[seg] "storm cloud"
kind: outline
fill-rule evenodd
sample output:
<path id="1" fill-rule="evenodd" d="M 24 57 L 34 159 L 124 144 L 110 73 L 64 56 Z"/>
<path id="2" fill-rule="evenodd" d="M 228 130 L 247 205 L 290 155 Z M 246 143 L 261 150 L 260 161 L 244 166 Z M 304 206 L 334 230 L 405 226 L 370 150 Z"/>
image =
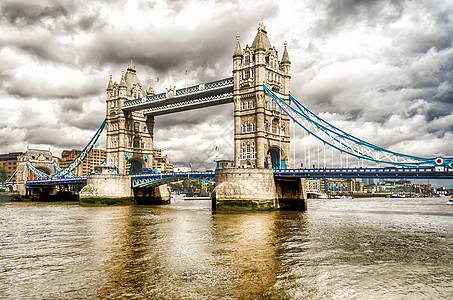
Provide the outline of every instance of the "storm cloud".
<path id="1" fill-rule="evenodd" d="M 178 88 L 232 76 L 232 56 L 238 31 L 242 48 L 253 41 L 259 21 L 263 16 L 270 41 L 282 55 L 283 43 L 287 41 L 292 70 L 291 93 L 326 120 L 363 139 L 389 149 L 422 156 L 452 156 L 453 141 L 453 43 L 453 7 L 447 0 L 435 1 L 346 0 L 328 1 L 201 1 L 119 1 L 5 0 L 0 3 L 0 100 L 3 110 L 3 118 L 0 122 L 0 152 L 23 151 L 28 147 L 49 149 L 58 156 L 62 149 L 82 148 L 105 118 L 105 90 L 110 74 L 117 83 L 132 58 L 142 84 L 146 89 L 152 78 L 155 92 L 162 92 L 171 84 Z M 233 158 L 233 112 L 231 104 L 157 117 L 154 145 L 162 149 L 175 164 L 211 169 L 214 157 Z M 300 149 L 316 147 L 299 131 L 295 131 L 296 163 L 304 160 Z"/>

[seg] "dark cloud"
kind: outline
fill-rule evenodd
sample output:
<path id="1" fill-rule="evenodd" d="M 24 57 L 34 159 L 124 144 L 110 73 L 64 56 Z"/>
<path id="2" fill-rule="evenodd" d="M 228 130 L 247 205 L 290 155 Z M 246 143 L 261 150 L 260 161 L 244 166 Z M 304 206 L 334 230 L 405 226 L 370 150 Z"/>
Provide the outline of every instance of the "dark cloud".
<path id="1" fill-rule="evenodd" d="M 4 0 L 0 5 L 1 13 L 7 20 L 15 25 L 28 25 L 40 22 L 44 19 L 53 19 L 67 16 L 70 10 L 70 5 L 68 1 L 42 0 L 16 0 L 12 1 Z"/>
<path id="2" fill-rule="evenodd" d="M 404 3 L 407 1 L 377 0 L 339 0 L 337 1 L 329 1 L 326 6 L 325 15 L 320 20 L 318 26 L 319 26 L 318 30 L 324 34 L 332 32 L 337 32 L 345 28 L 349 28 L 357 26 L 357 23 L 364 22 L 368 26 L 373 27 L 379 25 L 392 23 L 400 19 L 404 10 Z"/>

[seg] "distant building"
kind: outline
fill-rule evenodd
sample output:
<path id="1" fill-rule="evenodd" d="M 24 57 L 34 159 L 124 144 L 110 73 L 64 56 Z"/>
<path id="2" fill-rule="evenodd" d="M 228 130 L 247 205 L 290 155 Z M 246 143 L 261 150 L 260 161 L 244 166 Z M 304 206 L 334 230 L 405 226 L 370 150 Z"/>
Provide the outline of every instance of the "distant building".
<path id="1" fill-rule="evenodd" d="M 404 179 L 397 179 L 399 180 L 393 179 L 387 179 L 383 180 L 380 180 L 377 185 L 376 188 L 378 192 L 389 193 L 395 193 L 393 192 L 401 193 L 405 192 L 403 193 L 418 192 L 416 191 L 416 187 L 411 181 Z"/>
<path id="2" fill-rule="evenodd" d="M 364 184 L 363 182 L 359 180 L 347 179 L 328 179 L 327 182 L 327 193 L 331 195 L 342 194 L 348 194 L 363 193 L 364 191 Z"/>
<path id="3" fill-rule="evenodd" d="M 349 179 L 348 181 L 347 179 L 348 187 L 348 191 L 354 194 L 355 193 L 363 193 L 364 191 L 364 184 L 363 182 L 359 180 L 355 180 Z"/>
<path id="4" fill-rule="evenodd" d="M 365 185 L 368 185 L 374 183 L 374 178 L 363 178 L 362 181 Z"/>
<path id="5" fill-rule="evenodd" d="M 162 150 L 160 149 L 153 149 L 152 152 L 153 156 L 152 169 L 157 171 L 160 172 L 173 172 L 174 168 L 173 164 L 171 163 L 169 158 L 166 156 L 162 156 Z"/>
<path id="6" fill-rule="evenodd" d="M 23 154 L 23 152 L 11 152 L 13 153 L 4 154 L 0 154 L 0 164 L 4 166 L 5 167 L 8 178 L 16 171 L 17 167 L 18 156 Z M 16 176 L 15 176 L 10 180 L 12 181 L 16 181 Z"/>
<path id="7" fill-rule="evenodd" d="M 327 190 L 328 194 L 333 195 L 340 194 L 344 194 L 348 193 L 348 185 L 346 181 L 346 179 L 330 179 L 328 180 L 327 181 Z"/>
<path id="8" fill-rule="evenodd" d="M 102 149 L 92 149 L 84 160 L 72 173 L 77 176 L 82 176 L 95 169 L 93 168 L 103 163 L 105 164 L 106 158 L 106 150 Z M 71 149 L 73 150 L 63 150 L 61 154 L 61 158 L 58 166 L 62 169 L 66 167 L 75 159 L 76 159 L 78 155 L 82 153 L 82 150 Z"/>
<path id="9" fill-rule="evenodd" d="M 322 180 L 320 179 L 306 179 L 306 192 L 311 192 L 320 193 L 323 191 L 322 188 Z"/>

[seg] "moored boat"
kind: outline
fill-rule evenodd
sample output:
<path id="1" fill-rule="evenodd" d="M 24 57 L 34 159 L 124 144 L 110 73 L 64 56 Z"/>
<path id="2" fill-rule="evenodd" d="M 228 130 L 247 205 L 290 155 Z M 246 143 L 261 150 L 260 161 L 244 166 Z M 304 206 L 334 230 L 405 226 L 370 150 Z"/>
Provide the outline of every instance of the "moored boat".
<path id="1" fill-rule="evenodd" d="M 453 196 L 452 194 L 448 200 L 447 200 L 446 204 L 453 205 Z"/>
<path id="2" fill-rule="evenodd" d="M 393 194 L 389 197 L 394 198 L 405 198 L 407 197 L 403 194 Z"/>

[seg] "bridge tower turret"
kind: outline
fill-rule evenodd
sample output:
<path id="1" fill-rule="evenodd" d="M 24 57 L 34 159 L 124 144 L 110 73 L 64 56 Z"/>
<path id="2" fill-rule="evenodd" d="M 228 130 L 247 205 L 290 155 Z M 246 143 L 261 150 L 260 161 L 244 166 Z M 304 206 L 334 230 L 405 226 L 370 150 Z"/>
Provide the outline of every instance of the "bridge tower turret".
<path id="1" fill-rule="evenodd" d="M 250 47 L 248 43 L 242 52 L 238 36 L 235 50 L 233 55 L 234 99 L 234 116 L 235 166 L 242 168 L 284 168 L 289 166 L 290 148 L 290 118 L 280 110 L 278 106 L 266 93 L 263 87 L 263 82 L 270 88 L 282 99 L 289 102 L 290 80 L 290 62 L 285 42 L 283 55 L 280 62 L 278 56 L 278 51 L 270 44 L 264 24 L 260 22 L 258 31 Z"/>
<path id="2" fill-rule="evenodd" d="M 126 73 L 122 72 L 120 83 L 113 83 L 111 76 L 107 87 L 106 110 L 107 148 L 107 164 L 116 167 L 118 173 L 123 175 L 141 172 L 143 168 L 152 168 L 153 154 L 153 139 L 154 117 L 146 116 L 142 111 L 132 112 L 126 112 L 122 110 L 123 106 L 126 101 L 145 97 L 148 93 L 153 93 L 152 85 L 145 92 L 136 74 L 135 66 L 131 63 L 127 69 Z"/>

